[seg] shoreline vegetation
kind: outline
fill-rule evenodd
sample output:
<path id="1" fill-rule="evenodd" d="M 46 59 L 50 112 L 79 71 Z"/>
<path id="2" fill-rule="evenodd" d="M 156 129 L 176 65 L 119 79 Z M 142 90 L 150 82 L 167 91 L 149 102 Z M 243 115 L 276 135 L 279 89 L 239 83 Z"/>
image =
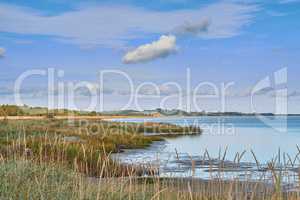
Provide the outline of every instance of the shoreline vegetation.
<path id="1" fill-rule="evenodd" d="M 299 199 L 299 192 L 283 190 L 281 183 L 282 179 L 281 174 L 270 164 L 269 170 L 274 178 L 271 184 L 250 180 L 226 180 L 221 177 L 208 180 L 204 180 L 196 178 L 161 178 L 157 167 L 147 165 L 123 164 L 111 158 L 111 154 L 121 152 L 126 149 L 146 148 L 156 141 L 162 141 L 166 137 L 192 136 L 203 133 L 201 128 L 193 126 L 185 127 L 164 123 L 147 122 L 141 123 L 118 122 L 103 120 L 112 115 L 108 115 L 103 118 L 98 118 L 94 115 L 82 115 L 77 113 L 73 118 L 64 118 L 65 115 L 47 113 L 40 116 L 42 118 L 30 118 L 37 115 L 29 108 L 32 115 L 21 113 L 19 107 L 2 107 L 2 118 L 0 118 L 0 199 L 171 199 L 255 199 Z M 222 168 L 223 164 L 219 169 L 221 174 Z M 113 115 L 114 118 L 121 115 Z"/>
<path id="2" fill-rule="evenodd" d="M 37 163 L 27 160 L 17 160 L 1 161 L 0 168 L 0 199 L 7 199 L 95 199 L 99 200 L 106 199 L 110 200 L 125 199 L 139 200 L 144 199 L 150 200 L 155 199 L 172 200 L 177 199 L 184 200 L 199 199 L 203 200 L 210 199 L 217 200 L 240 199 L 298 199 L 296 193 L 281 193 L 277 192 L 270 186 L 257 182 L 228 181 L 218 180 L 205 181 L 197 179 L 175 178 L 161 178 L 155 175 L 150 178 L 137 178 L 133 175 L 110 178 L 99 178 L 87 177 L 72 170 L 51 164 Z"/>
<path id="3" fill-rule="evenodd" d="M 113 122 L 101 120 L 82 119 L 77 119 L 67 120 L 50 118 L 52 119 L 22 120 L 0 120 L 0 158 L 7 160 L 17 157 L 25 157 L 35 162 L 41 162 L 58 164 L 75 169 L 80 173 L 95 177 L 109 177 L 128 176 L 130 172 L 136 176 L 140 176 L 152 173 L 152 169 L 147 169 L 143 166 L 125 165 L 118 163 L 110 158 L 110 154 L 121 152 L 125 149 L 131 149 L 144 148 L 149 146 L 155 141 L 162 141 L 166 137 L 175 137 L 183 135 L 190 135 L 201 134 L 202 130 L 198 127 L 183 127 L 175 125 L 163 123 L 135 123 Z M 103 171 L 100 166 L 105 164 L 107 171 Z M 156 133 L 156 135 L 147 135 L 144 133 Z"/>
<path id="4" fill-rule="evenodd" d="M 10 105 L 0 105 L 0 119 L 39 119 L 50 118 L 65 119 L 69 118 L 80 119 L 84 118 L 89 119 L 102 119 L 125 118 L 129 118 L 152 117 L 168 117 L 177 116 L 188 117 L 211 116 L 255 116 L 259 115 L 272 117 L 273 116 L 300 116 L 300 114 L 294 114 L 280 115 L 272 113 L 253 113 L 231 112 L 208 112 L 204 111 L 198 112 L 187 112 L 183 110 L 177 109 L 173 109 L 169 110 L 158 108 L 157 109 L 140 111 L 134 110 L 105 111 L 101 112 L 91 111 L 83 111 L 63 109 L 50 109 L 43 107 L 31 107 L 26 105 L 22 106 Z"/>

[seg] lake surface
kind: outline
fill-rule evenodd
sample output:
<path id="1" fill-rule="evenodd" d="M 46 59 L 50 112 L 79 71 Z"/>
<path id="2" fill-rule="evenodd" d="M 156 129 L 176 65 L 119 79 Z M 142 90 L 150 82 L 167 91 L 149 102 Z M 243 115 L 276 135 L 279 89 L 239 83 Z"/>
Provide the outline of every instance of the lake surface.
<path id="1" fill-rule="evenodd" d="M 206 116 L 204 117 L 187 117 L 165 118 L 133 119 L 118 119 L 114 121 L 139 122 L 163 122 L 175 124 L 183 126 L 192 125 L 198 125 L 204 130 L 202 135 L 192 136 L 185 136 L 174 138 L 167 138 L 165 142 L 154 143 L 151 147 L 143 150 L 131 150 L 119 156 L 119 159 L 124 162 L 145 163 L 155 163 L 166 172 L 172 172 L 173 174 L 187 176 L 187 172 L 191 173 L 190 166 L 183 162 L 174 162 L 179 157 L 187 160 L 196 159 L 201 160 L 209 155 L 209 159 L 219 159 L 224 157 L 226 161 L 232 161 L 236 158 L 237 152 L 240 156 L 243 151 L 246 151 L 240 161 L 253 166 L 256 162 L 251 151 L 255 153 L 256 158 L 262 165 L 268 163 L 272 158 L 275 159 L 280 155 L 280 160 L 277 159 L 278 163 L 288 163 L 289 157 L 294 160 L 298 153 L 297 145 L 300 145 L 300 116 L 295 116 L 283 117 L 285 116 L 270 117 L 261 119 L 254 116 Z M 196 175 L 204 172 L 206 167 L 200 166 L 198 172 L 196 169 Z M 227 149 L 226 155 L 224 156 L 225 149 Z M 201 177 L 209 176 L 201 174 Z M 204 154 L 207 150 L 208 154 Z"/>

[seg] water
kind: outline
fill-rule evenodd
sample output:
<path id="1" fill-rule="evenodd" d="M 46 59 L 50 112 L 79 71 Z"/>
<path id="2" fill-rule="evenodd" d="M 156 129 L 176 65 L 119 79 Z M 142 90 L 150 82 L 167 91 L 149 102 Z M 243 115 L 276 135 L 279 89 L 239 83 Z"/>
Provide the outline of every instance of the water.
<path id="1" fill-rule="evenodd" d="M 253 169 L 257 168 L 251 150 L 255 153 L 257 159 L 262 166 L 266 165 L 270 160 L 280 154 L 281 160 L 277 160 L 278 163 L 289 163 L 288 157 L 295 158 L 299 152 L 297 146 L 300 142 L 300 116 L 278 117 L 271 117 L 263 121 L 255 116 L 219 116 L 215 117 L 211 116 L 203 117 L 189 117 L 137 119 L 119 119 L 116 121 L 145 122 L 143 121 L 160 122 L 165 122 L 183 126 L 192 125 L 199 125 L 204 131 L 202 135 L 192 136 L 185 136 L 174 138 L 167 138 L 165 142 L 155 143 L 149 148 L 144 150 L 131 150 L 119 156 L 122 162 L 149 163 L 154 163 L 160 167 L 163 174 L 171 173 L 176 176 L 188 176 L 193 175 L 208 178 L 212 173 L 208 174 L 203 172 L 207 171 L 208 166 L 196 164 L 196 170 L 191 171 L 191 164 L 187 164 L 191 158 L 195 160 L 202 160 L 206 150 L 209 154 L 210 158 L 216 159 L 223 158 L 225 149 L 228 149 L 224 160 L 233 161 L 238 151 L 241 154 L 244 150 L 246 151 L 241 160 L 245 164 L 242 166 Z M 234 172 L 233 175 L 244 176 L 244 174 Z M 177 163 L 178 157 L 186 162 Z M 225 176 L 228 176 L 228 171 Z"/>

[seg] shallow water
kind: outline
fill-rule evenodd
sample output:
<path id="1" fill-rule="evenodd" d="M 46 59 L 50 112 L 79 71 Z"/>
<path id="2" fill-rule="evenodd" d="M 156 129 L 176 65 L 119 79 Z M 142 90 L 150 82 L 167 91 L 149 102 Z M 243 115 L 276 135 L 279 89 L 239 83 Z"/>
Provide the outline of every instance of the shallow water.
<path id="1" fill-rule="evenodd" d="M 296 157 L 298 152 L 297 145 L 300 144 L 300 116 L 278 117 L 273 117 L 261 119 L 254 116 L 217 116 L 219 117 L 208 116 L 204 117 L 189 117 L 137 119 L 119 119 L 115 121 L 138 122 L 148 121 L 155 122 L 165 122 L 184 126 L 191 125 L 199 125 L 204 131 L 202 135 L 192 136 L 185 136 L 174 138 L 169 138 L 164 142 L 154 143 L 150 148 L 141 150 L 132 150 L 119 155 L 119 159 L 124 162 L 145 163 L 150 163 L 155 164 L 160 168 L 161 174 L 172 174 L 176 176 L 188 176 L 193 175 L 208 178 L 214 174 L 213 170 L 207 170 L 208 166 L 203 164 L 192 164 L 187 160 L 207 160 L 206 149 L 209 154 L 209 158 L 219 160 L 224 157 L 225 148 L 227 149 L 225 161 L 233 161 L 238 151 L 241 154 L 245 149 L 246 151 L 241 160 L 253 175 L 258 173 L 254 158 L 251 152 L 252 149 L 258 161 L 264 167 L 272 158 L 274 159 L 280 155 L 280 159 L 276 160 L 282 164 L 289 162 L 288 156 L 292 161 Z M 239 170 L 245 166 L 243 165 L 237 168 L 228 170 L 223 174 L 228 177 L 230 173 L 233 176 L 245 176 L 245 169 L 242 174 Z M 247 167 L 246 163 L 251 163 L 252 167 Z M 177 161 L 179 156 L 181 162 Z M 186 163 L 181 161 L 186 159 Z"/>

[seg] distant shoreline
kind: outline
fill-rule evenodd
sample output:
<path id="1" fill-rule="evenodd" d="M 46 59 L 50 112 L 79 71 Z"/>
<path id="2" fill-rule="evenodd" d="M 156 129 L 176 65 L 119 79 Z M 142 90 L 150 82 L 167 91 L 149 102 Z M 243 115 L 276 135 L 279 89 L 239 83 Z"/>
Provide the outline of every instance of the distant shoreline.
<path id="1" fill-rule="evenodd" d="M 93 120 L 91 119 L 98 120 L 106 120 L 124 118 L 153 118 L 155 117 L 147 116 L 54 116 L 53 119 L 84 119 Z M 0 116 L 0 120 L 36 120 L 51 119 L 46 116 Z"/>
<path id="2" fill-rule="evenodd" d="M 220 116 L 231 117 L 256 116 L 259 115 L 272 117 L 279 116 L 300 116 L 300 114 L 277 115 L 270 115 L 256 114 L 250 115 L 246 114 L 236 115 L 225 115 L 227 114 L 221 115 L 208 115 L 188 116 L 180 116 L 182 115 L 175 116 L 177 115 L 169 116 L 137 116 L 127 115 L 129 116 L 121 115 L 112 115 L 86 116 L 54 116 L 53 119 L 62 119 L 60 120 L 67 119 L 76 119 L 99 120 L 109 120 L 113 119 L 132 118 L 159 118 L 178 117 L 216 117 Z M 0 120 L 36 120 L 51 119 L 46 116 L 0 116 Z"/>
<path id="3" fill-rule="evenodd" d="M 9 105 L 0 105 L 0 119 L 24 120 L 25 119 L 43 119 L 47 118 L 58 119 L 107 119 L 130 118 L 149 118 L 172 117 L 194 117 L 217 116 L 263 116 L 267 117 L 280 116 L 300 116 L 300 113 L 292 114 L 285 114 L 263 113 L 250 113 L 230 111 L 226 112 L 209 112 L 203 111 L 199 112 L 193 111 L 188 112 L 183 110 L 177 109 L 164 109 L 158 108 L 150 110 L 127 110 L 105 111 L 101 112 L 91 111 L 80 111 L 64 109 L 51 109 L 44 107 L 32 107 L 24 105 L 25 106 Z"/>

